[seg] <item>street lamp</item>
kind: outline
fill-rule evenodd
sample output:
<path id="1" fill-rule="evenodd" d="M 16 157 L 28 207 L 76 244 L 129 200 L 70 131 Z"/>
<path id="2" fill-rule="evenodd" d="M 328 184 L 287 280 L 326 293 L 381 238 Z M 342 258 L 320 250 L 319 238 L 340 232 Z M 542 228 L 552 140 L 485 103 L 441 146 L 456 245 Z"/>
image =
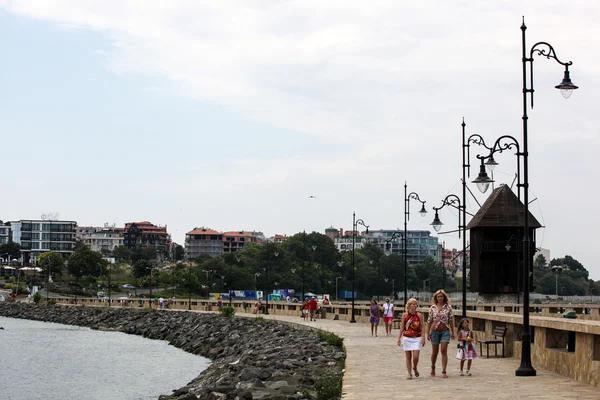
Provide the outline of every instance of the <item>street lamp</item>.
<path id="1" fill-rule="evenodd" d="M 552 271 L 555 275 L 555 279 L 556 301 L 558 304 L 558 276 L 562 271 L 563 268 L 560 266 L 554 266 L 552 267 Z"/>
<path id="2" fill-rule="evenodd" d="M 407 294 L 407 277 L 408 273 L 407 248 L 407 221 L 409 220 L 410 212 L 409 208 L 411 199 L 418 200 L 421 204 L 421 209 L 419 213 L 423 218 L 427 213 L 425 206 L 426 201 L 422 201 L 417 193 L 413 192 L 407 195 L 407 185 L 405 181 L 404 190 L 405 195 L 404 200 L 404 245 L 403 249 L 404 265 L 404 297 L 403 301 L 405 305 L 408 299 Z"/>
<path id="3" fill-rule="evenodd" d="M 369 226 L 365 224 L 365 222 L 361 219 L 356 220 L 355 216 L 355 212 L 353 212 L 353 231 L 352 254 L 351 262 L 352 268 L 352 313 L 350 323 L 356 323 L 355 314 L 354 316 L 355 306 L 355 251 L 356 231 L 359 224 L 366 228 L 366 234 L 368 234 L 368 230 Z"/>
<path id="4" fill-rule="evenodd" d="M 528 190 L 529 186 L 528 165 L 528 135 L 527 96 L 530 92 L 531 106 L 533 109 L 533 67 L 534 55 L 544 56 L 548 59 L 553 59 L 565 68 L 562 82 L 555 86 L 565 98 L 569 98 L 573 90 L 579 88 L 571 82 L 569 68 L 572 62 L 563 62 L 559 60 L 553 47 L 548 42 L 536 42 L 529 51 L 529 58 L 526 49 L 526 27 L 524 19 L 520 28 L 522 32 L 522 86 L 523 114 L 522 118 L 523 124 L 523 137 L 522 141 L 523 149 L 521 155 L 523 159 L 523 176 L 524 208 L 523 264 L 523 326 L 521 364 L 515 372 L 516 376 L 536 376 L 536 371 L 531 364 L 531 339 L 529 315 L 531 263 L 531 253 L 529 231 L 529 195 Z M 529 79 L 529 88 L 527 82 L 527 62 L 530 66 Z"/>
<path id="5" fill-rule="evenodd" d="M 339 279 L 343 278 L 340 276 L 341 277 L 337 277 L 335 278 L 336 290 L 336 303 L 338 300 L 338 279 Z M 338 262 L 339 265 L 343 264 L 343 262 Z M 593 288 L 592 289 L 593 291 Z"/>
<path id="6" fill-rule="evenodd" d="M 384 242 L 386 242 L 386 246 L 387 248 L 387 243 L 391 243 L 398 238 L 402 238 L 401 239 L 404 243 L 401 242 L 402 248 L 404 253 L 404 251 L 406 243 L 406 230 L 404 234 L 404 236 L 401 232 L 397 231 L 392 233 L 392 235 L 389 239 Z M 407 276 L 407 268 L 406 253 L 404 256 L 405 277 Z M 406 284 L 407 280 L 405 278 L 405 297 L 406 299 L 407 295 Z M 391 250 L 390 254 L 391 253 L 393 253 L 393 244 Z M 392 290 L 392 294 L 394 298 L 395 297 L 393 291 Z M 387 279 L 386 277 L 386 281 L 387 283 Z"/>
<path id="7" fill-rule="evenodd" d="M 191 264 L 190 264 L 188 276 L 188 283 L 187 287 L 188 291 L 188 310 L 191 310 L 191 290 L 192 278 L 191 280 L 192 274 L 192 269 Z"/>
<path id="8" fill-rule="evenodd" d="M 270 288 L 269 287 L 269 269 L 271 260 L 270 257 L 271 253 L 268 248 L 268 242 L 267 245 L 267 252 L 268 258 L 266 270 L 266 305 L 264 313 L 265 315 L 269 315 L 269 310 L 268 312 L 269 307 L 268 303 L 269 297 Z M 274 253 L 275 258 L 277 258 L 279 254 L 278 252 L 274 252 L 273 255 Z"/>
<path id="9" fill-rule="evenodd" d="M 459 238 L 462 230 L 463 247 L 462 252 L 462 265 L 463 270 L 462 283 L 463 286 L 462 291 L 462 317 L 467 318 L 466 289 L 466 271 L 467 267 L 466 254 L 466 222 L 464 218 L 466 205 L 462 203 L 459 197 L 453 194 L 449 194 L 442 200 L 442 204 L 439 208 L 433 207 L 436 213 L 433 221 L 431 224 L 435 231 L 439 232 L 443 224 L 439 218 L 438 211 L 448 205 L 458 208 L 459 212 L 459 222 L 458 220 Z"/>

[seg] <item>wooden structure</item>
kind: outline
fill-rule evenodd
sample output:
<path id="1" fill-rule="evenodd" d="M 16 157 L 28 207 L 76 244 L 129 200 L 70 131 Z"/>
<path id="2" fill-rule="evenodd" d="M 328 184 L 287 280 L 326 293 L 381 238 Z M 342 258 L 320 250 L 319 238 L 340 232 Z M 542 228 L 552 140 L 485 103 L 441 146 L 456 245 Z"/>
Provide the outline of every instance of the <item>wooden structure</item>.
<path id="1" fill-rule="evenodd" d="M 522 277 L 523 257 L 524 205 L 511 190 L 507 185 L 501 185 L 493 191 L 477 213 L 473 217 L 467 227 L 470 232 L 470 290 L 484 294 L 517 293 L 523 291 Z M 531 248 L 530 252 L 532 259 L 529 265 L 533 265 L 533 256 L 535 252 L 535 229 L 540 228 L 540 223 L 529 212 L 529 235 Z"/>

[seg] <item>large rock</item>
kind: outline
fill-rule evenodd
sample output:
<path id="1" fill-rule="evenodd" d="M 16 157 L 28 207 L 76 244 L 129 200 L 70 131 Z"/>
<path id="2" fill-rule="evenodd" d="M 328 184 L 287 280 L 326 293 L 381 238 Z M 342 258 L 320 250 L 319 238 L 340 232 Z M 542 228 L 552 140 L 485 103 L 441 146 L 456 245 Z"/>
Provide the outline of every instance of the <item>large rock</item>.
<path id="1" fill-rule="evenodd" d="M 346 357 L 343 349 L 326 344 L 311 330 L 301 326 L 257 319 L 223 317 L 213 314 L 204 314 L 189 312 L 169 312 L 152 310 L 119 309 L 84 307 L 51 306 L 20 303 L 0 303 L 0 316 L 89 327 L 93 329 L 122 332 L 139 335 L 152 339 L 167 340 L 171 344 L 188 352 L 206 357 L 213 361 L 209 367 L 185 387 L 177 389 L 170 395 L 159 396 L 160 400 L 175 399 L 180 400 L 203 399 L 278 399 L 287 400 L 316 399 L 314 384 L 320 375 L 331 373 L 341 373 L 340 364 L 335 362 Z"/>

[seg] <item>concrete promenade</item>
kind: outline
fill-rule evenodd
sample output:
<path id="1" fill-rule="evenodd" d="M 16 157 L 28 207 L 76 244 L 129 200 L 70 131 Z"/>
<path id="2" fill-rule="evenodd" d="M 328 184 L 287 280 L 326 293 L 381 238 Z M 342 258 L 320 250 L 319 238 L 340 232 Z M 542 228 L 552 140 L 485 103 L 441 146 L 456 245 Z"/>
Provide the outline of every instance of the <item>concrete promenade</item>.
<path id="1" fill-rule="evenodd" d="M 454 358 L 456 354 L 456 341 L 452 341 L 449 348 L 448 379 L 441 378 L 441 361 L 438 356 L 436 372 L 439 376 L 433 377 L 429 376 L 431 347 L 429 341 L 422 352 L 419 367 L 420 377 L 412 380 L 406 380 L 407 374 L 402 347 L 397 346 L 398 329 L 394 330 L 392 337 L 386 337 L 384 327 L 380 324 L 378 337 L 371 337 L 370 325 L 361 323 L 351 324 L 346 321 L 334 321 L 330 319 L 320 319 L 315 322 L 305 322 L 299 317 L 275 315 L 262 316 L 263 318 L 274 319 L 316 327 L 333 332 L 343 338 L 347 352 L 346 369 L 344 377 L 342 398 L 347 400 L 414 399 L 571 399 L 600 400 L 600 392 L 598 388 L 575 381 L 558 374 L 542 370 L 533 363 L 537 371 L 537 377 L 516 377 L 514 372 L 520 364 L 519 360 L 511 358 L 479 358 L 472 363 L 472 377 L 460 377 L 458 373 L 459 361 Z M 253 317 L 252 314 L 237 313 L 236 315 Z"/>

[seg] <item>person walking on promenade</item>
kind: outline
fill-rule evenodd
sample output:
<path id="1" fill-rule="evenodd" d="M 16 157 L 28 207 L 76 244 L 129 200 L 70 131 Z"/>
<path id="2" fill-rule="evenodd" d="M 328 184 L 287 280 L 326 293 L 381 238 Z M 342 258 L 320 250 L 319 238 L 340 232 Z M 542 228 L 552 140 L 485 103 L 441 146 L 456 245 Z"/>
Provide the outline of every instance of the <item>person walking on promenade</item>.
<path id="1" fill-rule="evenodd" d="M 370 311 L 371 335 L 377 337 L 377 330 L 379 322 L 379 307 L 376 300 L 374 299 L 371 300 Z"/>
<path id="2" fill-rule="evenodd" d="M 305 298 L 304 302 L 301 307 L 303 320 L 306 321 L 309 311 L 309 300 Z"/>
<path id="3" fill-rule="evenodd" d="M 441 351 L 442 365 L 442 378 L 448 378 L 447 371 L 448 354 L 447 356 L 448 345 L 451 339 L 454 339 L 454 325 L 452 313 L 452 309 L 449 298 L 445 291 L 440 289 L 434 293 L 427 321 L 427 337 L 431 342 L 432 346 L 431 361 L 431 370 L 430 375 L 435 376 L 435 370 L 438 353 Z"/>
<path id="4" fill-rule="evenodd" d="M 318 305 L 316 297 L 312 297 L 312 298 L 308 303 L 310 315 L 310 321 L 316 321 L 316 313 L 318 306 Z"/>
<path id="5" fill-rule="evenodd" d="M 393 305 L 390 301 L 389 297 L 385 298 L 385 302 L 382 306 L 383 312 L 383 318 L 386 330 L 386 336 L 390 336 L 392 335 L 393 313 Z"/>
<path id="6" fill-rule="evenodd" d="M 419 378 L 418 364 L 421 347 L 425 345 L 425 331 L 423 330 L 424 322 L 423 315 L 417 311 L 418 303 L 416 299 L 412 298 L 408 300 L 405 310 L 407 310 L 402 316 L 402 324 L 398 339 L 398 346 L 403 345 L 405 353 L 408 375 L 407 379 L 413 379 L 412 371 L 414 371 L 414 376 Z"/>
<path id="7" fill-rule="evenodd" d="M 459 341 L 457 354 L 456 358 L 460 360 L 460 377 L 465 375 L 463 371 L 465 360 L 467 360 L 467 366 L 466 375 L 471 376 L 471 370 L 472 360 L 476 359 L 477 357 L 476 349 L 473 342 L 473 334 L 470 328 L 470 324 L 469 319 L 465 318 L 460 321 L 458 326 L 457 339 Z"/>

